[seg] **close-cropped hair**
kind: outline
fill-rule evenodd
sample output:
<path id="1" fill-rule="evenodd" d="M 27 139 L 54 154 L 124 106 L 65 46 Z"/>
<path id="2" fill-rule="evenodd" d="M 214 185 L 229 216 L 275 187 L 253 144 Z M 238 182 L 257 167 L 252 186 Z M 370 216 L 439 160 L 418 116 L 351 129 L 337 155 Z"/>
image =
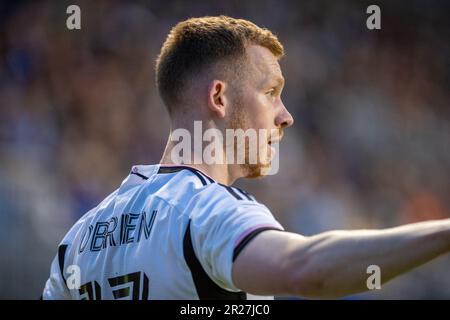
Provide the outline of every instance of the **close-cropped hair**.
<path id="1" fill-rule="evenodd" d="M 198 18 L 193 18 L 180 22 L 172 28 L 163 45 L 156 61 L 156 82 L 159 93 L 170 114 L 181 104 L 183 91 L 196 76 L 208 70 L 214 70 L 216 76 L 224 78 L 219 80 L 229 81 L 238 75 L 242 75 L 246 57 L 246 47 L 250 45 L 258 45 L 268 48 L 279 60 L 284 54 L 284 48 L 278 39 L 270 30 L 260 27 L 249 21 L 242 19 L 237 19 L 226 16 L 207 16 Z"/>

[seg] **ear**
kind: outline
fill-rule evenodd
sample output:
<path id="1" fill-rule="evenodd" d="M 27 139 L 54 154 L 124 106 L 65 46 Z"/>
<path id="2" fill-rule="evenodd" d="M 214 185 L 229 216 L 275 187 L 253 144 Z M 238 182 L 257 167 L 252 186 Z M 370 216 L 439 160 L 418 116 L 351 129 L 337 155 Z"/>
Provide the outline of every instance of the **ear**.
<path id="1" fill-rule="evenodd" d="M 227 88 L 227 84 L 225 82 L 218 80 L 213 80 L 208 87 L 208 103 L 207 103 L 209 111 L 221 118 L 225 118 L 227 108 L 228 106 L 228 102 L 227 98 L 225 94 Z"/>

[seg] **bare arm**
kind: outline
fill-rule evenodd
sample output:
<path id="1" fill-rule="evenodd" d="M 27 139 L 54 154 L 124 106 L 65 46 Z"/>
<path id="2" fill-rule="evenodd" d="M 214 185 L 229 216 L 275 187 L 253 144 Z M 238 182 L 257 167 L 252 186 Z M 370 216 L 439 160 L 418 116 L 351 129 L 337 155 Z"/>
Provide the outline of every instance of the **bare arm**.
<path id="1" fill-rule="evenodd" d="M 369 275 L 366 272 L 368 266 L 374 264 L 381 268 L 381 279 L 383 283 L 439 256 L 450 251 L 450 219 L 444 220 L 428 221 L 381 230 L 330 231 L 310 237 L 304 237 L 293 233 L 274 231 L 263 232 L 250 242 L 239 255 L 233 265 L 233 280 L 235 285 L 245 291 L 256 294 L 285 295 L 295 295 L 320 298 L 338 297 L 368 290 L 365 283 Z"/>

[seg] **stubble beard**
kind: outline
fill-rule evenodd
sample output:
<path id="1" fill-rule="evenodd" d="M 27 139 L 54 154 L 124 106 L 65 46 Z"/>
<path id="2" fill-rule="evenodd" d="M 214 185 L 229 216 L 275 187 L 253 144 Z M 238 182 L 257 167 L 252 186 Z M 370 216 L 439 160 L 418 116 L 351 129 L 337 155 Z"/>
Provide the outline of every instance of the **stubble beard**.
<path id="1" fill-rule="evenodd" d="M 239 164 L 240 169 L 244 177 L 249 178 L 259 178 L 265 176 L 262 172 L 267 172 L 270 167 L 270 161 L 266 159 L 266 163 L 262 163 L 259 154 L 260 150 L 258 147 L 258 154 L 256 163 L 250 163 L 250 146 L 246 137 L 245 150 L 245 160 L 243 164 Z M 244 104 L 241 99 L 236 99 L 234 104 L 232 113 L 227 127 L 234 130 L 241 129 L 245 131 L 248 129 L 252 129 L 250 126 L 250 119 L 251 115 L 247 112 Z M 235 139 L 234 143 L 234 155 L 236 156 L 238 153 L 238 145 Z M 259 146 L 260 141 L 258 141 L 257 146 Z M 264 158 L 267 159 L 267 156 Z M 266 143 L 266 141 L 262 142 Z"/>

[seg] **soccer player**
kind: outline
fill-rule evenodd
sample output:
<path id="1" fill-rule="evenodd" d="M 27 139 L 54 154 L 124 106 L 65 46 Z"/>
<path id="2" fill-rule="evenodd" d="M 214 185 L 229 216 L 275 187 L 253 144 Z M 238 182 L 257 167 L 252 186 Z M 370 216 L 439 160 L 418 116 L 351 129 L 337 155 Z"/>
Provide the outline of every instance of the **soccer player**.
<path id="1" fill-rule="evenodd" d="M 315 297 L 339 297 L 367 290 L 367 267 L 374 264 L 380 267 L 385 282 L 450 250 L 450 220 L 429 221 L 383 230 L 333 231 L 307 237 L 285 231 L 266 207 L 245 191 L 232 186 L 235 179 L 260 177 L 275 155 L 272 145 L 280 140 L 285 129 L 293 124 L 293 119 L 281 100 L 284 79 L 278 61 L 284 55 L 282 43 L 271 32 L 245 20 L 220 16 L 193 18 L 179 23 L 171 31 L 162 47 L 156 66 L 158 90 L 170 114 L 172 136 L 177 129 L 193 133 L 195 120 L 201 121 L 204 129 L 215 129 L 222 133 L 227 129 L 264 129 L 277 133 L 268 135 L 262 146 L 264 156 L 255 163 L 249 163 L 249 148 L 241 145 L 232 150 L 245 152 L 245 163 L 230 161 L 208 164 L 201 161 L 202 154 L 193 148 L 188 162 L 179 163 L 172 157 L 177 145 L 171 137 L 159 164 L 134 166 L 119 188 L 81 218 L 71 229 L 60 244 L 43 292 L 43 299 L 246 299 L 247 293 L 261 297 L 280 295 Z M 79 285 L 73 285 L 74 267 L 78 269 Z"/>

